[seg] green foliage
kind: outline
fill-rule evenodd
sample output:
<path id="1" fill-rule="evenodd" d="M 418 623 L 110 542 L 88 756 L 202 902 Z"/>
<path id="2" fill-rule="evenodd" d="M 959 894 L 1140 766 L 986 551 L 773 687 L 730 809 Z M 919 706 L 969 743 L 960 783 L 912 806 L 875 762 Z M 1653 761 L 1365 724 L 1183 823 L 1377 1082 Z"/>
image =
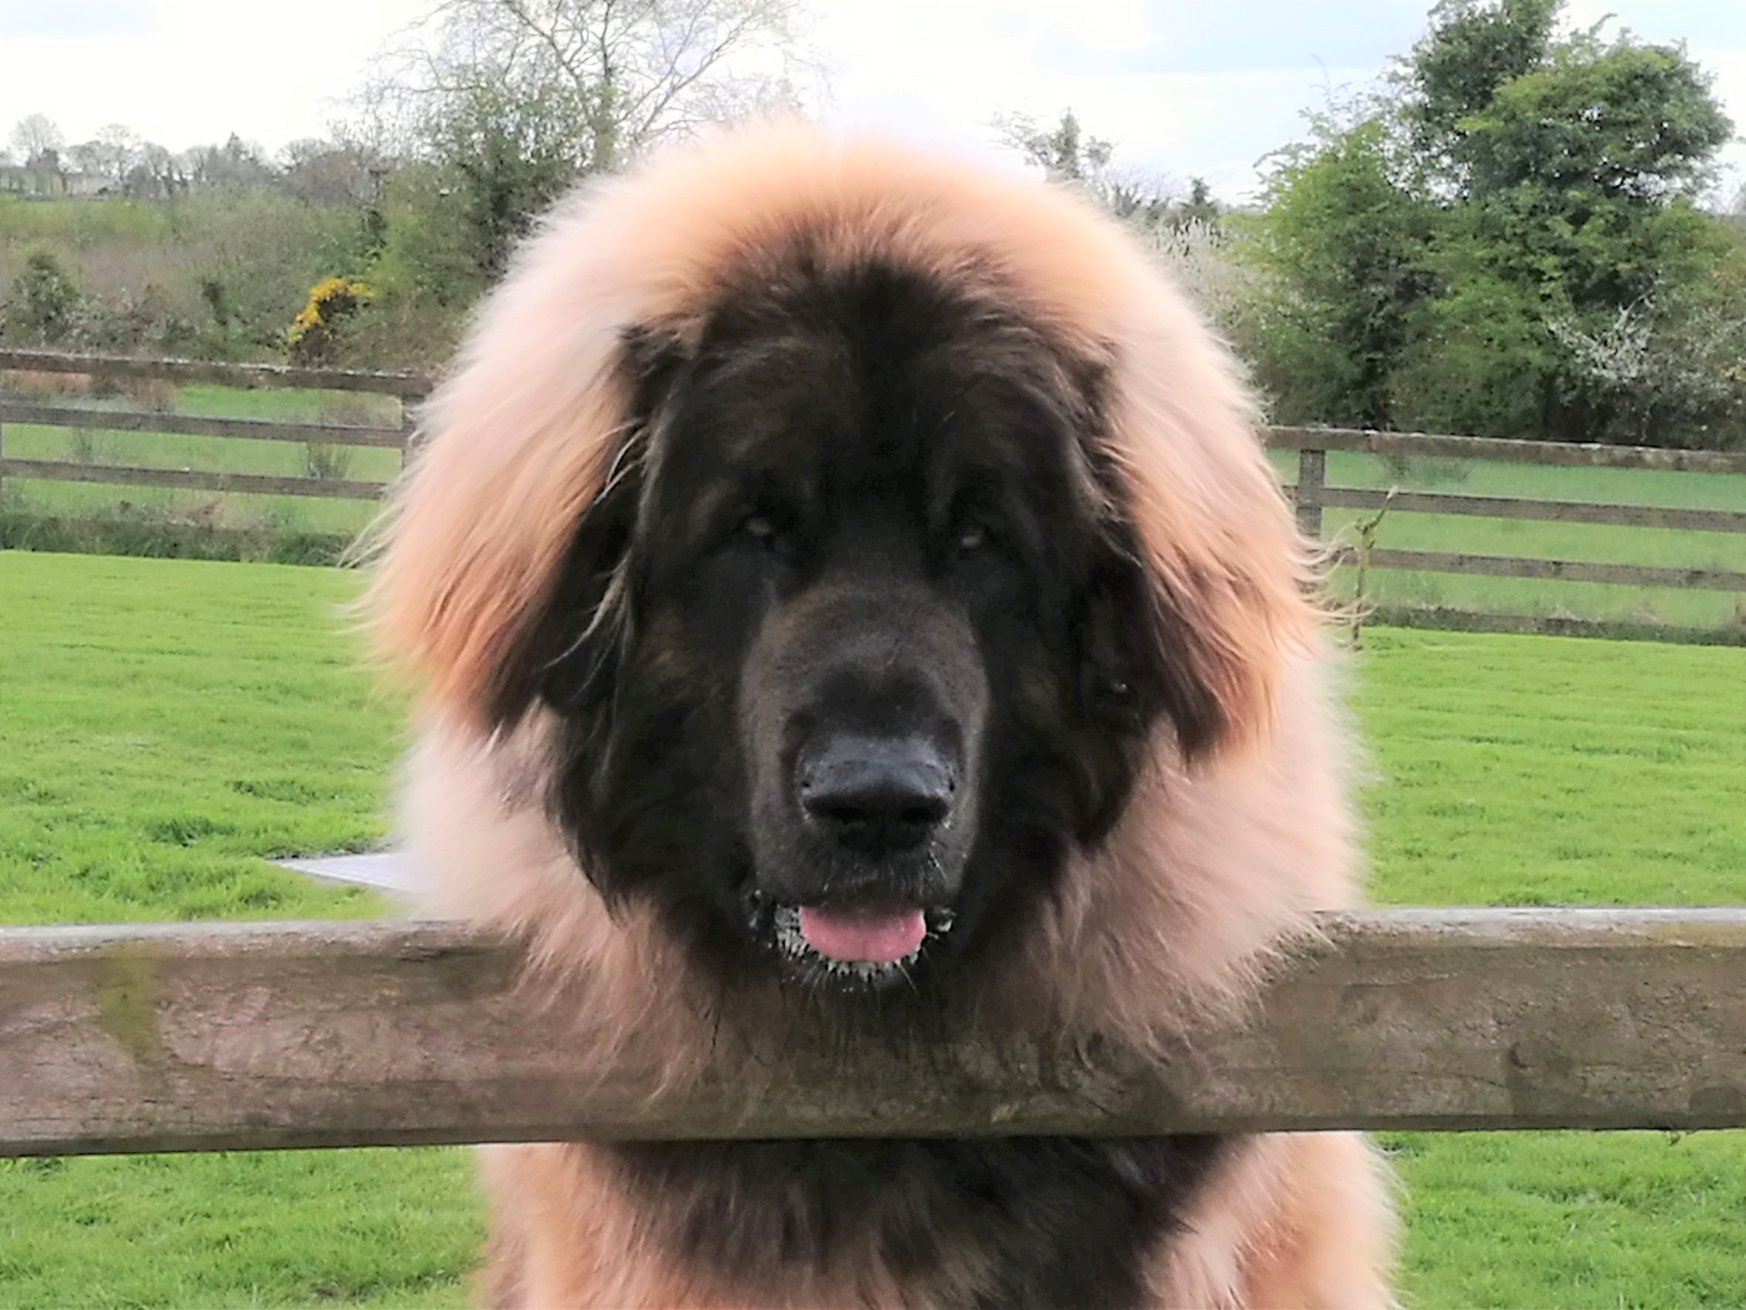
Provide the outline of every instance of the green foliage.
<path id="1" fill-rule="evenodd" d="M 355 270 L 364 262 L 365 230 L 355 205 L 312 203 L 265 186 L 217 186 L 184 192 L 169 201 L 107 200 L 26 201 L 0 197 L 0 288 L 15 283 L 33 249 L 47 250 L 80 292 L 78 310 L 55 344 L 71 349 L 194 355 L 218 359 L 271 358 L 283 352 L 285 324 L 305 302 L 310 285 L 332 269 Z M 21 345 L 35 342 L 8 309 L 1 337 Z"/>
<path id="2" fill-rule="evenodd" d="M 68 340 L 76 329 L 82 298 L 72 279 L 51 251 L 39 248 L 26 254 L 21 271 L 13 281 L 5 312 L 4 324 L 6 335 L 13 339 L 56 346 Z"/>
<path id="3" fill-rule="evenodd" d="M 1485 110 L 1501 87 L 1541 66 L 1549 58 L 1553 28 L 1563 0 L 1440 0 L 1430 12 L 1431 32 L 1416 45 L 1405 66 L 1406 99 L 1402 109 L 1416 148 L 1432 166 L 1449 166 L 1448 153 L 1462 134 L 1462 121 Z"/>
<path id="4" fill-rule="evenodd" d="M 1267 212 L 1256 226 L 1248 257 L 1272 274 L 1259 332 L 1245 339 L 1280 418 L 1572 440 L 1728 445 L 1746 442 L 1746 380 L 1737 364 L 1746 333 L 1740 233 L 1691 202 L 1731 129 L 1702 72 L 1679 48 L 1646 45 L 1625 34 L 1604 42 L 1597 29 L 1554 41 L 1559 0 L 1445 0 L 1432 11 L 1432 26 L 1382 95 L 1353 114 L 1315 119 L 1310 142 L 1276 156 Z"/>
<path id="5" fill-rule="evenodd" d="M 1466 166 L 1466 186 L 1473 196 L 1502 195 L 1526 189 L 1536 202 L 1580 229 L 1608 199 L 1650 205 L 1681 193 L 1703 178 L 1718 149 L 1728 141 L 1732 126 L 1715 101 L 1707 77 L 1678 49 L 1642 46 L 1623 36 L 1609 46 L 1584 35 L 1556 49 L 1547 64 L 1499 85 L 1487 103 L 1457 123 L 1455 153 Z"/>
<path id="6" fill-rule="evenodd" d="M 1341 422 L 1386 429 L 1395 421 L 1394 379 L 1411 344 L 1412 315 L 1431 288 L 1425 257 L 1433 216 L 1427 202 L 1403 184 L 1388 121 L 1373 111 L 1349 124 L 1318 119 L 1315 144 L 1278 155 L 1269 182 L 1269 209 L 1249 255 L 1275 276 L 1263 328 L 1248 341 L 1259 381 L 1276 400 L 1276 417 L 1283 422 L 1316 421 L 1338 416 Z"/>
<path id="7" fill-rule="evenodd" d="M 467 255 L 478 278 L 487 283 L 502 275 L 513 247 L 530 231 L 533 221 L 595 163 L 589 152 L 595 145 L 589 127 L 589 108 L 571 88 L 556 82 L 517 87 L 512 81 L 485 78 L 442 100 L 427 129 L 430 145 L 452 190 L 449 198 L 467 226 Z"/>

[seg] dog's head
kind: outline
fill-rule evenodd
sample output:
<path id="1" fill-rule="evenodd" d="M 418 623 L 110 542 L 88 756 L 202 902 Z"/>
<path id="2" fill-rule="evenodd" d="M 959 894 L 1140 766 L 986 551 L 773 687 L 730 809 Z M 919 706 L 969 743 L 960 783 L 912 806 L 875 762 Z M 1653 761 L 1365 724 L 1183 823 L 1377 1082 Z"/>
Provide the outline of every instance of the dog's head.
<path id="1" fill-rule="evenodd" d="M 669 164 L 594 202 L 536 242 L 481 324 L 466 363 L 436 408 L 436 440 L 410 485 L 380 582 L 391 640 L 422 663 L 445 713 L 495 732 L 538 710 L 554 723 L 545 799 L 608 903 L 642 899 L 702 958 L 732 975 L 773 971 L 838 990 L 928 985 L 1000 948 L 1054 889 L 1074 850 L 1104 841 L 1159 753 L 1191 766 L 1266 731 L 1273 666 L 1304 615 L 1287 518 L 1245 427 L 1248 417 L 1222 358 L 1173 298 L 1162 321 L 1134 311 L 1167 292 L 1098 221 L 1065 199 L 1001 183 L 965 188 L 936 166 L 840 171 L 833 151 L 818 143 L 784 191 L 713 193 L 689 236 L 660 228 L 655 209 L 708 166 Z M 992 201 L 1031 206 L 1029 232 Z"/>

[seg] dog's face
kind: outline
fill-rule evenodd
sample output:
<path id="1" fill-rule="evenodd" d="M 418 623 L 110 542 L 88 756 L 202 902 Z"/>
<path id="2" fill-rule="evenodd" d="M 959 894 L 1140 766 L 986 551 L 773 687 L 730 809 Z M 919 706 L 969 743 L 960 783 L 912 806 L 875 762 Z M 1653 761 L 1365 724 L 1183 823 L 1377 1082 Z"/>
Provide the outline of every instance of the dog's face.
<path id="1" fill-rule="evenodd" d="M 1020 314 L 887 265 L 825 275 L 798 260 L 724 296 L 700 337 L 684 345 L 648 324 L 625 335 L 635 410 L 612 480 L 581 523 L 550 609 L 505 691 L 504 718 L 538 697 L 563 724 L 550 802 L 608 901 L 649 898 L 694 951 L 733 973 L 773 969 L 828 991 L 872 991 L 904 979 L 923 990 L 987 954 L 1049 893 L 1075 845 L 1096 843 L 1119 816 L 1161 717 L 1170 719 L 1185 753 L 1207 746 L 1223 729 L 1217 702 L 1172 641 L 1173 620 L 1149 584 L 1102 434 L 1104 368 L 1065 350 Z"/>

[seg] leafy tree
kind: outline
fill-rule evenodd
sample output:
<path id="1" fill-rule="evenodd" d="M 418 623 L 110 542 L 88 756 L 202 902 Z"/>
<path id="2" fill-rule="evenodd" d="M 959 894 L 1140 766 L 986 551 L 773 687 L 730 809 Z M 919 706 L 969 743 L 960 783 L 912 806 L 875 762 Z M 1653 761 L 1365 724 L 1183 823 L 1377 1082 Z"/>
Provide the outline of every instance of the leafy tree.
<path id="1" fill-rule="evenodd" d="M 1348 123 L 1329 116 L 1315 121 L 1316 140 L 1276 156 L 1268 182 L 1268 213 L 1248 255 L 1275 276 L 1265 330 L 1255 345 L 1257 376 L 1278 401 L 1278 417 L 1285 421 L 1327 420 L 1386 429 L 1396 421 L 1394 378 L 1411 345 L 1415 311 L 1432 288 L 1425 258 L 1434 214 L 1425 200 L 1402 183 L 1396 145 L 1383 108 L 1360 106 L 1358 118 Z"/>
<path id="2" fill-rule="evenodd" d="M 1455 150 L 1463 135 L 1463 121 L 1485 110 L 1502 86 L 1545 65 L 1551 54 L 1553 30 L 1563 0 L 1440 0 L 1430 12 L 1431 30 L 1414 48 L 1395 77 L 1405 87 L 1401 114 L 1410 133 L 1414 149 L 1431 172 L 1449 175 L 1460 172 Z"/>
<path id="3" fill-rule="evenodd" d="M 1079 189 L 1118 217 L 1148 223 L 1167 218 L 1173 212 L 1172 200 L 1164 179 L 1113 165 L 1114 148 L 1108 140 L 1085 133 L 1076 114 L 1068 108 L 1052 127 L 1043 127 L 1027 115 L 1002 115 L 994 121 L 1003 141 L 1044 173 L 1045 178 Z"/>
<path id="4" fill-rule="evenodd" d="M 584 109 L 566 87 L 553 84 L 518 89 L 493 81 L 484 81 L 445 99 L 429 128 L 434 149 L 456 182 L 454 199 L 470 231 L 472 262 L 481 279 L 488 282 L 502 274 L 514 245 L 528 232 L 536 216 L 550 206 L 576 179 L 585 166 L 590 142 Z"/>
<path id="5" fill-rule="evenodd" d="M 381 204 L 384 271 L 371 273 L 387 301 L 409 287 L 449 304 L 467 300 L 502 272 L 510 252 L 538 215 L 583 175 L 617 169 L 655 143 L 792 98 L 787 78 L 799 0 L 445 0 L 411 34 L 380 54 L 364 98 L 367 110 L 350 135 L 378 143 L 423 166 Z"/>
<path id="6" fill-rule="evenodd" d="M 1263 337 L 1259 373 L 1290 417 L 1582 440 L 1679 441 L 1685 430 L 1738 439 L 1739 371 L 1703 350 L 1674 368 L 1673 342 L 1692 344 L 1690 321 L 1723 322 L 1717 268 L 1734 257 L 1725 224 L 1693 204 L 1731 130 L 1703 73 L 1680 48 L 1644 44 L 1626 33 L 1604 40 L 1598 27 L 1558 38 L 1561 0 L 1443 0 L 1431 11 L 1431 27 L 1374 102 L 1340 120 L 1318 119 L 1310 142 L 1277 156 L 1266 213 L 1250 254 L 1275 274 L 1274 331 Z M 1669 365 L 1652 378 L 1644 360 Z"/>

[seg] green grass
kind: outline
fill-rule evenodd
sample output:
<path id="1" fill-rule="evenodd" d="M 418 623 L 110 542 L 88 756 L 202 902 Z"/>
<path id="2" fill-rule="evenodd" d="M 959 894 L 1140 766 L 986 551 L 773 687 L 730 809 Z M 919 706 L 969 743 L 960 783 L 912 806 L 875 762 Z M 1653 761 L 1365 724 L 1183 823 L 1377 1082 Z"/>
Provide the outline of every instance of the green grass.
<path id="1" fill-rule="evenodd" d="M 370 695 L 334 618 L 357 579 L 331 570 L 0 552 L 0 922 L 372 915 L 371 897 L 310 886 L 267 865 L 264 856 L 368 848 L 385 837 L 382 811 L 402 710 Z M 1746 901 L 1746 650 L 1374 630 L 1358 663 L 1355 698 L 1379 778 L 1366 792 L 1379 897 L 1396 904 Z M 484 1227 L 463 1151 L 411 1149 L 0 1163 L 0 1303 L 7 1306 L 458 1305 Z M 1407 1295 L 1416 1310 L 1516 1307 L 1670 1310 L 1741 1306 L 1746 1266 L 1746 1134 L 1534 1134 L 1391 1137 L 1408 1192 Z"/>
<path id="2" fill-rule="evenodd" d="M 1393 904 L 1707 904 L 1746 900 L 1746 651 L 1564 638 L 1485 636 L 1375 629 L 1360 659 L 1357 702 L 1378 777 L 1366 791 L 1376 896 Z M 1746 1294 L 1746 1131 L 1670 1138 L 1657 1134 L 1404 1135 L 1388 1139 L 1408 1188 L 1408 1303 L 1422 1310 L 1558 1306 L 1637 1310 L 1740 1306 Z"/>

